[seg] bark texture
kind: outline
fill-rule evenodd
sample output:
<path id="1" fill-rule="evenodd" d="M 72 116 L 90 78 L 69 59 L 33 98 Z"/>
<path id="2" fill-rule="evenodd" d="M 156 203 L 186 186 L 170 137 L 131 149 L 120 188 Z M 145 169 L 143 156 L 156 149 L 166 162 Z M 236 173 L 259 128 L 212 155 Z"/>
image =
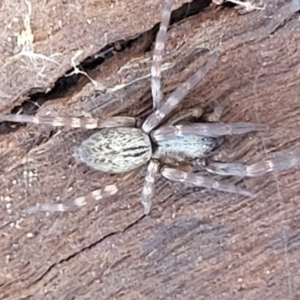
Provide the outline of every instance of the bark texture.
<path id="1" fill-rule="evenodd" d="M 89 206 L 73 213 L 24 215 L 21 210 L 36 203 L 53 203 L 84 195 L 100 187 L 122 180 L 122 176 L 107 176 L 76 163 L 72 156 L 73 148 L 94 132 L 85 130 L 55 129 L 44 126 L 0 124 L 0 224 L 1 228 L 0 249 L 0 299 L 273 299 L 300 299 L 300 206 L 300 167 L 251 179 L 224 178 L 254 191 L 259 195 L 254 199 L 188 187 L 159 179 L 156 185 L 156 194 L 151 214 L 145 218 L 140 200 L 143 171 L 132 184 L 116 196 L 104 199 L 95 207 Z M 163 0 L 131 1 L 43 1 L 31 0 L 13 6 L 8 0 L 1 4 L 1 20 L 0 71 L 0 113 L 20 112 L 40 115 L 99 116 L 126 115 L 144 118 L 151 111 L 150 74 L 152 49 Z M 227 139 L 221 159 L 225 161 L 236 161 L 249 164 L 268 158 L 273 152 L 297 149 L 299 140 L 300 110 L 300 63 L 299 46 L 300 40 L 299 1 L 271 0 L 264 3 L 265 9 L 241 15 L 234 7 L 213 8 L 205 0 L 186 4 L 182 0 L 174 3 L 173 24 L 169 31 L 163 73 L 164 91 L 167 95 L 203 64 L 209 55 L 208 51 L 221 51 L 221 58 L 214 68 L 185 100 L 183 107 L 203 106 L 209 99 L 217 99 L 227 110 L 222 120 L 227 122 L 248 121 L 269 124 L 270 131 L 231 137 Z M 80 65 L 93 81 L 84 76 L 65 77 L 73 67 Z M 197 10 L 194 16 L 184 17 Z"/>

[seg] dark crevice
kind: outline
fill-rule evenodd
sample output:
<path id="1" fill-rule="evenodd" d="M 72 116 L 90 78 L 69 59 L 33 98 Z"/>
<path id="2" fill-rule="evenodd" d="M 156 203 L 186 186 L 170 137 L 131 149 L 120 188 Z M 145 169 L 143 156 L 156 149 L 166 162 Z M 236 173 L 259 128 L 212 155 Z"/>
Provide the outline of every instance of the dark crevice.
<path id="1" fill-rule="evenodd" d="M 74 93 L 74 89 L 78 90 L 88 82 L 88 78 L 79 83 L 79 80 L 85 76 L 81 74 L 75 74 L 68 76 L 68 74 L 73 74 L 74 68 L 68 70 L 65 75 L 61 77 L 56 81 L 52 90 L 46 93 L 40 92 L 29 95 L 29 100 L 26 101 L 21 105 L 14 108 L 10 113 L 16 113 L 20 111 L 25 114 L 33 115 L 43 103 L 50 100 L 65 97 L 69 94 Z M 145 52 L 152 50 L 155 40 L 156 34 L 159 28 L 159 24 L 156 24 L 153 28 L 148 31 L 141 34 L 137 37 L 127 40 L 120 40 L 106 46 L 93 55 L 88 57 L 81 62 L 77 67 L 80 70 L 87 73 L 102 64 L 106 60 L 111 58 L 118 52 L 122 52 L 136 44 L 144 35 L 152 33 L 153 38 L 150 49 L 145 49 Z M 174 24 L 184 19 L 199 13 L 200 12 L 211 3 L 211 0 L 192 1 L 194 2 L 184 4 L 183 6 L 172 12 L 170 25 Z"/>
<path id="2" fill-rule="evenodd" d="M 87 250 L 91 249 L 100 243 L 101 243 L 105 240 L 115 235 L 121 234 L 125 232 L 134 226 L 144 218 L 145 216 L 143 215 L 132 223 L 120 231 L 112 232 L 106 235 L 87 246 L 84 247 L 71 254 L 65 258 L 61 259 L 61 260 L 50 265 L 39 277 L 34 280 L 36 281 L 31 282 L 31 285 L 37 284 L 40 281 L 49 273 L 57 266 L 65 262 L 67 262 L 79 255 Z"/>

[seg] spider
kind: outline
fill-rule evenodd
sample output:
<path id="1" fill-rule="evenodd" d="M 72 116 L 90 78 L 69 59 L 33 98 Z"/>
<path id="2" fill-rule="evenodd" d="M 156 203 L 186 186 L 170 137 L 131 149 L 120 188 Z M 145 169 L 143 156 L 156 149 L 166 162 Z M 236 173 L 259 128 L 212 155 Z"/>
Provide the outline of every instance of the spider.
<path id="1" fill-rule="evenodd" d="M 161 80 L 161 68 L 173 1 L 165 0 L 160 27 L 155 42 L 151 72 L 151 88 L 153 103 L 153 111 L 140 126 L 138 119 L 131 117 L 114 117 L 107 119 L 35 116 L 10 114 L 6 115 L 0 115 L 0 121 L 23 122 L 56 126 L 68 126 L 72 128 L 101 129 L 86 140 L 74 151 L 74 157 L 78 162 L 83 163 L 96 170 L 113 174 L 130 172 L 148 164 L 141 200 L 146 215 L 150 213 L 155 180 L 158 173 L 169 180 L 192 184 L 192 185 L 252 197 L 254 193 L 229 183 L 223 183 L 190 171 L 188 172 L 179 167 L 185 161 L 193 161 L 194 166 L 199 166 L 212 173 L 227 176 L 259 176 L 276 169 L 281 163 L 275 160 L 269 160 L 247 166 L 237 163 L 223 163 L 208 159 L 217 147 L 221 138 L 226 135 L 242 134 L 254 131 L 263 131 L 268 130 L 268 125 L 242 122 L 229 124 L 217 122 L 213 123 L 199 123 L 193 122 L 203 114 L 200 108 L 184 110 L 174 116 L 170 117 L 171 113 L 217 62 L 220 56 L 220 52 L 213 53 L 205 64 L 201 68 L 170 94 L 164 102 Z M 65 212 L 81 207 L 91 201 L 99 201 L 104 197 L 114 195 L 119 191 L 117 185 L 110 185 L 92 192 L 88 195 L 57 204 L 37 204 L 26 209 L 27 214 L 42 211 L 56 211 Z M 217 104 L 215 110 L 219 109 Z"/>

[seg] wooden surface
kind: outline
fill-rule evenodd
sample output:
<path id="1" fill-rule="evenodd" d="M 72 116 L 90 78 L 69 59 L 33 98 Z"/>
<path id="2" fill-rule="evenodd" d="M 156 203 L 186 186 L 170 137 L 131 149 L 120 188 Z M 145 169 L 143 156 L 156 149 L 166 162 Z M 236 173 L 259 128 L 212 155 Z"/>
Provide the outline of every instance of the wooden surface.
<path id="1" fill-rule="evenodd" d="M 122 179 L 122 176 L 107 176 L 75 163 L 72 154 L 73 148 L 90 135 L 92 131 L 48 128 L 44 126 L 0 124 L 0 203 L 1 207 L 0 270 L 0 299 L 212 299 L 216 300 L 239 299 L 300 299 L 300 196 L 299 167 L 257 178 L 244 179 L 222 178 L 257 192 L 258 196 L 253 199 L 183 186 L 158 179 L 153 207 L 150 216 L 144 216 L 140 196 L 143 179 L 143 171 L 131 186 L 112 198 L 104 199 L 96 206 L 90 206 L 73 213 L 24 215 L 21 210 L 36 203 L 53 203 L 84 195 L 99 187 Z M 1 20 L 6 29 L 2 34 L 1 58 L 0 113 L 17 112 L 40 114 L 83 116 L 98 116 L 125 115 L 145 117 L 151 110 L 151 101 L 149 76 L 155 28 L 160 19 L 162 1 L 145 1 L 90 1 L 52 1 L 41 4 L 37 1 L 25 2 L 17 10 L 7 2 L 2 7 L 2 11 L 11 16 Z M 169 93 L 205 62 L 209 54 L 205 49 L 222 51 L 221 58 L 212 71 L 183 102 L 185 107 L 202 106 L 211 98 L 218 100 L 226 109 L 223 121 L 248 121 L 269 124 L 270 130 L 265 133 L 256 133 L 228 138 L 221 159 L 249 164 L 271 157 L 273 152 L 297 149 L 299 141 L 300 109 L 300 57 L 298 48 L 300 42 L 299 1 L 270 1 L 265 3 L 265 9 L 241 15 L 234 7 L 215 8 L 202 1 L 182 6 L 183 1 L 177 1 L 174 7 L 174 23 L 169 31 L 163 74 L 165 95 Z M 72 57 L 77 65 L 82 62 L 93 82 L 84 77 L 70 79 L 63 76 L 72 68 Z M 33 42 L 28 44 L 30 34 L 21 35 L 26 15 L 30 16 Z M 105 60 L 98 59 L 98 65 L 90 63 L 98 51 L 107 56 Z M 44 59 L 23 55 L 29 52 L 44 55 Z M 106 88 L 106 92 L 96 90 L 95 84 Z M 187 17 L 193 9 L 199 10 L 198 14 Z M 17 44 L 17 35 L 23 36 L 22 43 Z"/>

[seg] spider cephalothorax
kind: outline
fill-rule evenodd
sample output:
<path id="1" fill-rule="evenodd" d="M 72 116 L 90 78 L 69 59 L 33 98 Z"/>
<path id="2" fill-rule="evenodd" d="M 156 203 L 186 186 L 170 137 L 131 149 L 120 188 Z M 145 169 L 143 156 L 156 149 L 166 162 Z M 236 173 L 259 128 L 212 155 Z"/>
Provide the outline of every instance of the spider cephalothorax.
<path id="1" fill-rule="evenodd" d="M 181 85 L 163 102 L 163 92 L 161 86 L 161 67 L 166 39 L 166 34 L 172 9 L 173 0 L 166 0 L 159 31 L 157 35 L 153 55 L 151 86 L 154 110 L 146 119 L 140 128 L 137 118 L 130 117 L 113 117 L 105 120 L 95 119 L 64 117 L 36 117 L 25 115 L 0 115 L 0 121 L 23 122 L 29 122 L 37 124 L 46 124 L 54 126 L 69 126 L 73 128 L 84 128 L 88 129 L 99 128 L 100 130 L 84 141 L 74 152 L 75 159 L 99 171 L 110 173 L 123 173 L 133 171 L 144 165 L 148 164 L 142 196 L 142 202 L 145 214 L 149 214 L 151 207 L 151 201 L 154 191 L 155 176 L 159 173 L 169 180 L 184 182 L 197 186 L 249 196 L 254 194 L 232 184 L 220 182 L 193 172 L 187 172 L 180 169 L 178 165 L 186 160 L 197 162 L 210 156 L 221 136 L 267 130 L 268 126 L 260 124 L 246 123 L 245 122 L 228 124 L 216 122 L 212 123 L 196 123 L 203 111 L 199 108 L 185 110 L 171 118 L 170 115 L 186 96 L 210 70 L 218 60 L 220 53 L 216 52 L 209 57 L 207 63 Z M 237 163 L 225 163 L 208 160 L 201 164 L 203 168 L 210 172 L 222 175 L 245 176 L 258 176 L 273 170 L 280 169 L 285 162 L 281 160 L 269 160 L 247 166 Z M 30 213 L 41 211 L 67 211 L 84 205 L 91 200 L 99 200 L 104 197 L 116 194 L 118 190 L 117 185 L 109 185 L 94 191 L 89 195 L 69 200 L 60 204 L 38 204 L 25 210 Z"/>

